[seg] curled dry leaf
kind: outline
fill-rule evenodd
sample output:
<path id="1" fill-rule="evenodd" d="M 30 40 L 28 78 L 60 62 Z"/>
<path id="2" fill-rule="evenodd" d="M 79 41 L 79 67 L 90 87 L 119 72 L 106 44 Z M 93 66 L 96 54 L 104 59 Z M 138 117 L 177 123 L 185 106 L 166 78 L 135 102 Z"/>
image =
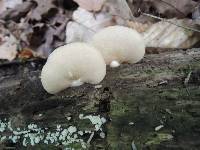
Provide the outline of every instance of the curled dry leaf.
<path id="1" fill-rule="evenodd" d="M 7 30 L 1 26 L 0 27 L 0 59 L 5 59 L 11 61 L 14 59 L 15 59 L 15 58 L 17 54 L 17 41 L 15 37 Z"/>
<path id="2" fill-rule="evenodd" d="M 146 44 L 147 47 L 151 47 L 170 48 L 190 48 L 200 40 L 198 36 L 195 36 L 195 34 L 193 31 L 183 28 L 185 26 L 188 26 L 192 24 L 192 20 L 186 19 L 180 19 L 182 20 L 175 19 L 171 19 L 168 21 L 174 22 L 177 24 L 178 24 L 183 27 L 179 27 L 173 24 L 167 23 L 169 22 L 164 22 L 162 21 L 152 25 L 148 30 L 143 33 L 143 34 Z"/>
<path id="3" fill-rule="evenodd" d="M 90 11 L 100 11 L 102 7 L 106 0 L 73 0 L 77 3 L 78 3 L 79 6 L 84 9 Z"/>

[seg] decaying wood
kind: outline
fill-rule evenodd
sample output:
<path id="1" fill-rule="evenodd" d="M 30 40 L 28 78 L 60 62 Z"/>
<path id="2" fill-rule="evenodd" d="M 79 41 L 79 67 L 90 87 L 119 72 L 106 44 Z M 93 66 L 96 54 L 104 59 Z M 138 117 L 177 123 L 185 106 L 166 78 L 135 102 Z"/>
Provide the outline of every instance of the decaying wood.
<path id="1" fill-rule="evenodd" d="M 94 85 L 90 85 L 86 84 L 80 87 L 74 88 L 70 88 L 56 95 L 49 95 L 42 88 L 40 80 L 40 71 L 45 60 L 34 60 L 30 61 L 0 64 L 0 117 L 8 117 L 15 121 L 15 126 L 22 126 L 31 122 L 35 122 L 43 126 L 54 126 L 58 123 L 62 125 L 67 124 L 66 116 L 71 116 L 74 124 L 82 124 L 75 119 L 80 113 L 87 114 L 100 114 L 109 120 L 103 130 L 106 132 L 106 138 L 102 139 L 98 137 L 92 139 L 91 149 L 105 149 L 128 150 L 135 147 L 138 149 L 167 149 L 171 150 L 190 149 L 197 150 L 200 146 L 200 53 L 200 49 L 193 49 L 184 51 L 182 50 L 164 52 L 159 54 L 148 54 L 140 63 L 131 65 L 127 64 L 123 64 L 119 68 L 113 69 L 108 68 L 106 77 L 101 84 L 102 88 L 94 88 Z M 162 124 L 164 127 L 158 131 L 154 129 Z M 169 135 L 174 137 L 171 139 L 165 139 Z M 43 118 L 37 117 L 38 114 L 43 114 Z"/>

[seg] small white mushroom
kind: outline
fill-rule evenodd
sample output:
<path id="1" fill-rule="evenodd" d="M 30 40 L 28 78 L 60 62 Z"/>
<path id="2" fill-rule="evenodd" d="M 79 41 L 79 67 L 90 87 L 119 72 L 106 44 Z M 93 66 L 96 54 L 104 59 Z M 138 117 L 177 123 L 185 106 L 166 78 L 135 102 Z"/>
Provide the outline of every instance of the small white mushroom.
<path id="1" fill-rule="evenodd" d="M 106 63 L 107 64 L 108 64 L 112 67 L 118 67 L 121 63 L 126 62 L 131 63 L 135 63 L 139 61 L 144 57 L 145 51 L 145 44 L 143 39 L 141 35 L 135 30 L 127 27 L 121 26 L 115 25 L 117 26 L 111 26 L 103 29 L 95 34 L 92 39 L 91 44 L 99 50 L 102 54 Z"/>
<path id="2" fill-rule="evenodd" d="M 41 81 L 44 88 L 48 93 L 54 94 L 63 90 L 66 88 L 70 87 L 79 86 L 85 83 L 97 84 L 101 82 L 105 76 L 106 72 L 106 65 L 104 60 L 100 52 L 93 47 L 85 43 L 73 43 L 63 46 L 62 46 L 54 50 L 50 55 L 47 61 L 42 70 L 41 77 Z"/>

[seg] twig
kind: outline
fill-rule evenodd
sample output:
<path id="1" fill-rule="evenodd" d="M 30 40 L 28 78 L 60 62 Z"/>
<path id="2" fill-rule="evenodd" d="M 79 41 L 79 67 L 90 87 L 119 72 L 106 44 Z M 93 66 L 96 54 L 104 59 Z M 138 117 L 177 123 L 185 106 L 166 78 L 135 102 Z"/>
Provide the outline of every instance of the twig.
<path id="1" fill-rule="evenodd" d="M 88 27 L 82 23 L 79 22 L 75 20 L 72 20 L 75 22 L 80 25 L 84 27 L 92 32 L 96 33 L 96 31 L 89 27 Z"/>
<path id="2" fill-rule="evenodd" d="M 131 145 L 132 149 L 133 150 L 137 150 L 136 146 L 133 140 Z"/>
<path id="3" fill-rule="evenodd" d="M 87 142 L 89 144 L 91 141 L 94 135 L 94 132 L 92 132 Z"/>
<path id="4" fill-rule="evenodd" d="M 190 93 L 187 86 L 191 76 L 192 72 L 193 71 L 190 71 L 184 81 L 184 85 L 186 89 L 188 95 L 190 95 Z"/>
<path id="5" fill-rule="evenodd" d="M 191 76 L 192 72 L 193 71 L 190 71 L 184 81 L 184 85 L 187 86 Z"/>
<path id="6" fill-rule="evenodd" d="M 173 22 L 169 20 L 159 17 L 149 14 L 141 12 L 142 14 L 142 15 L 157 19 L 162 21 L 167 22 L 176 26 L 179 27 L 189 30 L 200 33 L 200 30 L 195 29 L 190 27 L 181 25 Z"/>

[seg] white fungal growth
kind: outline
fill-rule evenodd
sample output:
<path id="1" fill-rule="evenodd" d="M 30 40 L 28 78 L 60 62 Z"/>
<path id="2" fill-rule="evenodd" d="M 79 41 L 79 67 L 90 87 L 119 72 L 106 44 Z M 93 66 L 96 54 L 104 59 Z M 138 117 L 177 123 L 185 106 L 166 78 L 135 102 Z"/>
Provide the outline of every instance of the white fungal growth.
<path id="1" fill-rule="evenodd" d="M 155 131 L 158 131 L 164 127 L 164 125 L 160 125 L 156 127 L 155 126 Z"/>
<path id="2" fill-rule="evenodd" d="M 115 68 L 120 66 L 120 63 L 117 61 L 113 60 L 110 64 L 110 67 Z"/>
<path id="3" fill-rule="evenodd" d="M 54 94 L 63 90 L 66 88 L 71 87 L 79 86 L 83 84 L 84 83 L 97 84 L 101 82 L 105 76 L 106 72 L 106 65 L 104 60 L 100 52 L 93 47 L 85 43 L 74 43 L 63 46 L 62 46 L 54 50 L 50 55 L 47 61 L 42 70 L 41 77 L 42 84 L 45 90 L 49 93 Z"/>
<path id="4" fill-rule="evenodd" d="M 121 63 L 126 62 L 131 63 L 135 63 L 139 61 L 144 57 L 145 51 L 145 43 L 141 35 L 135 30 L 127 27 L 119 26 L 112 26 L 105 28 L 95 34 L 92 39 L 91 44 L 99 50 L 102 54 L 106 63 L 112 67 L 118 67 Z"/>

